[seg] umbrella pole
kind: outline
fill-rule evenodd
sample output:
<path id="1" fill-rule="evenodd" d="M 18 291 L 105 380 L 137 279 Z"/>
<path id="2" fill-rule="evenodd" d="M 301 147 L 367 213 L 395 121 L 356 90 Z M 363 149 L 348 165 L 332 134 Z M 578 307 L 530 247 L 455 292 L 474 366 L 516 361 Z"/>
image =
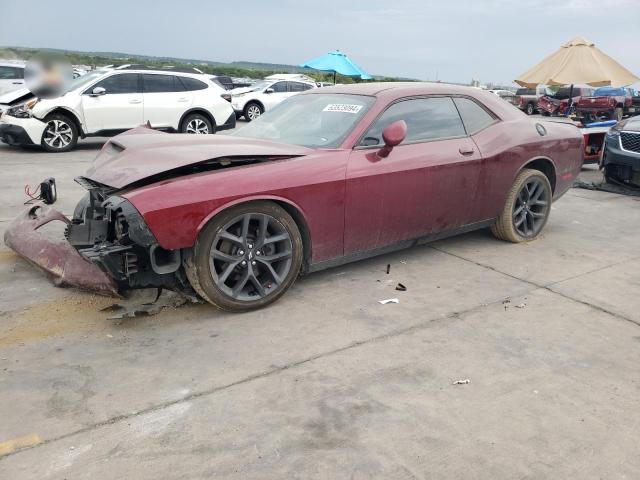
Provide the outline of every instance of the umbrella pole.
<path id="1" fill-rule="evenodd" d="M 571 110 L 573 103 L 572 99 L 573 95 L 573 90 L 574 86 L 572 83 L 570 86 L 568 103 L 567 107 L 567 111 L 565 116 L 569 116 L 571 112 Z"/>
<path id="2" fill-rule="evenodd" d="M 336 84 L 336 71 L 334 71 L 334 87 Z"/>

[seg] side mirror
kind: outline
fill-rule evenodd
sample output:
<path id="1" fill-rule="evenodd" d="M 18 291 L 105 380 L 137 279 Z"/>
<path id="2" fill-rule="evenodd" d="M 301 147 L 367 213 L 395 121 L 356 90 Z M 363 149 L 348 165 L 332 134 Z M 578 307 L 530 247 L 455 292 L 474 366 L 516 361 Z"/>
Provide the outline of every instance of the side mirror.
<path id="1" fill-rule="evenodd" d="M 403 120 L 399 120 L 386 127 L 381 134 L 385 144 L 377 153 L 379 157 L 386 158 L 391 152 L 393 148 L 401 143 L 406 138 L 407 132 L 407 125 Z"/>
<path id="2" fill-rule="evenodd" d="M 101 87 L 95 87 L 92 91 L 92 96 L 99 96 L 107 94 L 105 88 Z"/>
<path id="3" fill-rule="evenodd" d="M 264 93 L 269 94 L 270 94 L 274 93 L 274 89 L 272 88 L 267 88 L 264 92 Z"/>

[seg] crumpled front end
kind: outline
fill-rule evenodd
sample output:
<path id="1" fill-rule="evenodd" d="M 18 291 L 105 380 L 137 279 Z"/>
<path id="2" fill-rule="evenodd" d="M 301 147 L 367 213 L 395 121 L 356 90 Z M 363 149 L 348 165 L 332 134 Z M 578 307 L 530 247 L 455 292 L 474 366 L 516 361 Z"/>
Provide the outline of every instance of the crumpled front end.
<path id="1" fill-rule="evenodd" d="M 146 225 L 142 216 L 128 200 L 115 194 L 116 190 L 79 176 L 77 181 L 90 191 L 78 204 L 71 220 L 58 211 L 41 202 L 31 206 L 16 218 L 5 233 L 5 243 L 20 255 L 46 272 L 57 286 L 73 286 L 107 295 L 117 295 L 128 289 L 155 287 L 164 287 L 181 290 L 189 290 L 188 281 L 179 270 L 182 263 L 182 255 L 180 250 L 169 251 L 162 248 Z M 37 230 L 54 220 L 65 223 L 65 240 L 53 240 Z"/>
<path id="2" fill-rule="evenodd" d="M 13 221 L 5 232 L 4 239 L 5 244 L 21 256 L 45 271 L 56 286 L 73 286 L 107 295 L 118 295 L 118 284 L 96 265 L 91 263 L 84 258 L 66 240 L 56 241 L 49 238 L 37 230 L 52 221 L 61 221 L 67 225 L 71 223 L 62 213 L 41 202 L 32 205 L 24 211 Z"/>

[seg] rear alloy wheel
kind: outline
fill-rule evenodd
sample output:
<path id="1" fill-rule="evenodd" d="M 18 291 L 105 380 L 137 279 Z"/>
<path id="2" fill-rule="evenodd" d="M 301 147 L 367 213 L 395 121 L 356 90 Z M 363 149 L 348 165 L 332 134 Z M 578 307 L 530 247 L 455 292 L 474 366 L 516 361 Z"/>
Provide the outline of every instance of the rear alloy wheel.
<path id="1" fill-rule="evenodd" d="M 200 114 L 190 114 L 182 123 L 182 133 L 193 134 L 206 134 L 215 133 L 212 125 L 210 121 L 204 116 Z"/>
<path id="2" fill-rule="evenodd" d="M 244 110 L 244 114 L 245 120 L 249 122 L 256 119 L 263 113 L 263 109 L 259 104 L 254 102 L 250 102 L 245 106 Z"/>
<path id="3" fill-rule="evenodd" d="M 499 239 L 516 243 L 531 241 L 538 237 L 549 217 L 552 199 L 552 190 L 548 178 L 541 171 L 530 169 L 523 169 L 519 174 L 507 196 L 506 202 L 502 212 L 491 229 L 493 234 Z"/>
<path id="4" fill-rule="evenodd" d="M 187 262 L 187 275 L 194 289 L 206 300 L 224 310 L 239 312 L 263 307 L 275 301 L 286 292 L 295 280 L 301 268 L 303 248 L 300 232 L 293 218 L 279 206 L 271 202 L 252 202 L 231 209 L 216 216 L 199 235 L 194 251 L 193 263 Z"/>
<path id="5" fill-rule="evenodd" d="M 45 120 L 46 124 L 42 137 L 41 145 L 46 151 L 53 152 L 65 152 L 71 150 L 76 146 L 78 138 L 78 132 L 74 123 L 66 116 L 59 114 L 53 114 Z"/>
<path id="6" fill-rule="evenodd" d="M 525 112 L 527 115 L 531 115 L 534 113 L 535 109 L 533 103 L 528 103 L 525 108 Z"/>

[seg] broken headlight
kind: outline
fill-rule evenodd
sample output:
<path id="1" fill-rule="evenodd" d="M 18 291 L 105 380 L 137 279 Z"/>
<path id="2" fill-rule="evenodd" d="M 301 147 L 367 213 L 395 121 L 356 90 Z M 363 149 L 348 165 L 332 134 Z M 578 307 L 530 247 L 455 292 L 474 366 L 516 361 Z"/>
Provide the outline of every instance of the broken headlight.
<path id="1" fill-rule="evenodd" d="M 6 113 L 11 116 L 19 118 L 28 118 L 32 116 L 32 110 L 34 106 L 38 103 L 39 99 L 38 98 L 34 98 L 23 104 L 8 109 Z"/>

